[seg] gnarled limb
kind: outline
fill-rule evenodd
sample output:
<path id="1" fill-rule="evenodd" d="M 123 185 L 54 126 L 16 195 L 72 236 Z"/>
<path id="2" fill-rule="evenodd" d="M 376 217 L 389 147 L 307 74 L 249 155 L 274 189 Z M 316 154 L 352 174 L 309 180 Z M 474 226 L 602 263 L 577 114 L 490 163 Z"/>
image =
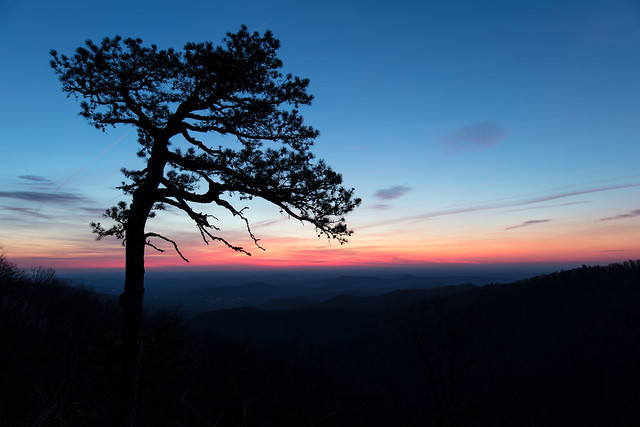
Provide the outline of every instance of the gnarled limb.
<path id="1" fill-rule="evenodd" d="M 186 263 L 190 261 L 185 257 L 183 255 L 180 251 L 178 246 L 176 242 L 168 238 L 157 233 L 151 232 L 147 232 L 145 235 L 145 239 L 152 237 L 159 238 L 172 244 L 175 250 L 178 254 Z M 164 252 L 166 251 L 157 247 L 147 240 L 145 244 L 160 252 Z"/>

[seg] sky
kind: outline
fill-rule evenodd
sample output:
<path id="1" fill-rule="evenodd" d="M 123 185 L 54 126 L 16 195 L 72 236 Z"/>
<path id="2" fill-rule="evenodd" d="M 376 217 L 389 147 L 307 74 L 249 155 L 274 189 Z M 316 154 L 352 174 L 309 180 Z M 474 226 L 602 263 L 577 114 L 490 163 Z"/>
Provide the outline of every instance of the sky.
<path id="1" fill-rule="evenodd" d="M 271 30 L 281 42 L 282 71 L 310 79 L 314 103 L 301 111 L 306 123 L 321 131 L 312 151 L 343 175 L 345 186 L 354 188 L 364 203 L 346 219 L 354 234 L 346 245 L 317 238 L 312 226 L 283 217 L 276 208 L 258 200 L 246 212 L 265 252 L 253 246 L 243 224 L 211 207 L 208 212 L 219 216 L 220 235 L 252 252 L 251 258 L 215 244 L 204 245 L 195 226 L 176 210 L 163 212 L 146 227 L 174 239 L 191 263 L 187 264 L 168 246 L 164 254 L 147 249 L 147 268 L 243 268 L 271 267 L 499 265 L 550 263 L 569 266 L 640 259 L 640 2 L 636 1 L 303 1 L 77 1 L 0 1 L 0 215 L 0 244 L 3 255 L 23 268 L 36 265 L 60 269 L 123 268 L 125 252 L 119 240 L 96 241 L 88 224 L 125 197 L 115 188 L 123 180 L 119 169 L 139 167 L 135 129 L 124 126 L 99 132 L 78 116 L 79 102 L 66 96 L 49 65 L 49 50 L 71 55 L 87 39 L 99 41 L 106 36 L 141 37 L 145 43 L 180 49 L 188 42 L 212 41 L 218 45 L 227 32 L 236 32 L 243 23 L 252 31 Z"/>

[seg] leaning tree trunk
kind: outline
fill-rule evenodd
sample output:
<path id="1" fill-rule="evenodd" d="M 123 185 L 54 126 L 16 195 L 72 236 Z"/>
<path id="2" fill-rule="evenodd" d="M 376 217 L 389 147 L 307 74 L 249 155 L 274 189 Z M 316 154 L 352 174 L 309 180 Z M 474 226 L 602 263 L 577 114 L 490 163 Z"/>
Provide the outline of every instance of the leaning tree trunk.
<path id="1" fill-rule="evenodd" d="M 124 420 L 128 425 L 135 426 L 139 424 L 139 392 L 141 340 L 141 332 L 143 313 L 144 275 L 144 254 L 145 244 L 144 227 L 147 216 L 137 210 L 133 203 L 131 209 L 126 236 L 126 258 L 124 291 L 121 295 L 119 301 L 124 310 L 123 327 L 122 331 L 123 349 L 122 383 L 123 413 Z"/>
<path id="2" fill-rule="evenodd" d="M 145 225 L 155 202 L 156 191 L 159 187 L 167 160 L 168 138 L 156 137 L 154 141 L 152 152 L 147 164 L 147 173 L 143 183 L 134 191 L 127 220 L 125 240 L 126 250 L 125 280 L 124 291 L 120 296 L 119 303 L 124 307 L 124 313 L 122 337 L 123 341 L 123 383 L 124 413 L 126 417 L 123 421 L 130 426 L 142 425 L 139 408 L 139 386 L 141 369 L 140 360 L 142 345 L 141 331 L 143 316 L 144 276 L 144 252 L 146 244 Z"/>

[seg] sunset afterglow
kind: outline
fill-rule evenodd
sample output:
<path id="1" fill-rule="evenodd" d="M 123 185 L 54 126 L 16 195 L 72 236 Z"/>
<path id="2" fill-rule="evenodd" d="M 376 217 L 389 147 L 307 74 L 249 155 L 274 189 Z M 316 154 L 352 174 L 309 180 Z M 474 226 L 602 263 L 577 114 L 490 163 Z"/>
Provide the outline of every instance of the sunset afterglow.
<path id="1" fill-rule="evenodd" d="M 640 5 L 630 2 L 588 3 L 565 1 L 524 4 L 512 2 L 486 7 L 483 2 L 364 2 L 334 3 L 262 2 L 202 3 L 197 14 L 177 12 L 164 1 L 157 2 L 151 15 L 142 5 L 116 2 L 120 7 L 109 7 L 96 14 L 77 1 L 43 3 L 36 9 L 23 2 L 0 7 L 0 42 L 4 56 L 1 84 L 2 169 L 0 173 L 0 245 L 5 256 L 22 267 L 39 265 L 59 269 L 123 269 L 124 249 L 117 240 L 96 241 L 89 228 L 90 221 L 108 222 L 101 212 L 125 198 L 116 188 L 123 179 L 119 168 L 139 167 L 135 128 L 119 127 L 100 133 L 79 116 L 79 101 L 65 97 L 49 64 L 49 49 L 69 54 L 86 40 L 116 35 L 139 37 L 162 48 L 182 48 L 186 42 L 211 40 L 218 45 L 225 33 L 246 24 L 251 31 L 272 30 L 282 45 L 283 71 L 310 78 L 314 104 L 301 110 L 306 122 L 322 132 L 312 151 L 343 175 L 345 187 L 353 188 L 364 203 L 346 219 L 354 234 L 345 246 L 318 237 L 311 226 L 288 218 L 263 201 L 247 201 L 247 216 L 264 251 L 253 244 L 243 222 L 209 206 L 200 207 L 218 218 L 220 236 L 252 253 L 251 257 L 214 242 L 206 245 L 188 218 L 171 208 L 148 222 L 148 229 L 174 239 L 189 262 L 185 263 L 167 242 L 154 242 L 164 253 L 146 248 L 147 268 L 205 268 L 224 269 L 308 267 L 383 267 L 547 263 L 575 266 L 640 258 L 640 126 L 640 55 Z M 232 137 L 224 137 L 221 143 L 233 145 Z"/>

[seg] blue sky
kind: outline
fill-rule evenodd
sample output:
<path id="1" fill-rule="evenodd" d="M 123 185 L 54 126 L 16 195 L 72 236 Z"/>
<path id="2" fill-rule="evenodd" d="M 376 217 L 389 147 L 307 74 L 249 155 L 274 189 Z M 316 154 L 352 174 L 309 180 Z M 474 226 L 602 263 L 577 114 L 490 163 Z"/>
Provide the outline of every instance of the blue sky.
<path id="1" fill-rule="evenodd" d="M 123 254 L 118 242 L 95 242 L 87 224 L 122 198 L 114 188 L 122 180 L 118 169 L 137 165 L 135 131 L 124 126 L 101 134 L 78 116 L 78 103 L 66 98 L 48 64 L 50 48 L 69 55 L 86 40 L 116 35 L 139 37 L 162 48 L 181 48 L 187 41 L 221 41 L 225 33 L 246 24 L 252 31 L 272 30 L 282 43 L 280 53 L 286 72 L 310 78 L 314 104 L 302 112 L 307 122 L 322 131 L 314 151 L 344 176 L 346 186 L 355 187 L 364 204 L 349 219 L 356 233 L 347 247 L 316 239 L 311 227 L 282 219 L 274 208 L 256 202 L 249 215 L 268 250 L 248 260 L 236 254 L 232 262 L 265 264 L 376 264 L 537 262 L 555 260 L 578 264 L 640 257 L 640 54 L 640 4 L 636 1 L 556 1 L 524 2 L 492 1 L 391 1 L 313 2 L 185 1 L 181 2 L 1 1 L 0 6 L 0 120 L 2 151 L 0 178 L 0 243 L 8 257 L 26 265 L 73 266 L 117 265 Z M 177 238 L 200 264 L 230 262 L 226 249 L 199 244 L 197 231 L 175 213 L 168 212 L 152 225 Z M 226 235 L 247 243 L 241 225 L 221 217 Z M 150 264 L 181 261 L 170 253 L 148 256 Z"/>

